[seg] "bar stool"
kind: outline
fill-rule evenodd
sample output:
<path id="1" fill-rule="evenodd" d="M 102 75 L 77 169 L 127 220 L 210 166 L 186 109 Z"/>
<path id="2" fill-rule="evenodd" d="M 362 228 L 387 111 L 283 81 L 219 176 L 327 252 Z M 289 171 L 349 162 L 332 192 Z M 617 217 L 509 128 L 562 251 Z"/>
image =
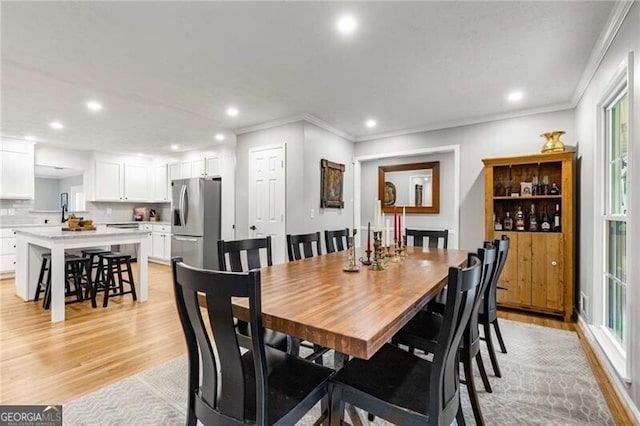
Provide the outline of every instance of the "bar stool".
<path id="1" fill-rule="evenodd" d="M 82 256 L 90 258 L 91 266 L 92 280 L 95 281 L 97 280 L 97 272 L 99 268 L 100 261 L 98 255 L 110 253 L 111 251 L 99 248 L 93 249 L 82 249 Z M 95 270 L 96 274 L 93 274 Z"/>
<path id="2" fill-rule="evenodd" d="M 69 254 L 65 256 L 65 298 L 75 296 L 75 300 L 65 301 L 65 304 L 81 302 L 91 297 L 93 307 L 96 307 L 95 296 L 95 291 L 90 273 L 90 259 Z M 49 309 L 51 301 L 51 275 L 50 271 L 51 265 L 51 253 L 44 253 L 42 256 L 42 262 L 38 281 L 34 301 L 38 302 L 41 292 L 44 292 L 43 305 L 43 309 Z"/>
<path id="3" fill-rule="evenodd" d="M 119 252 L 108 252 L 110 253 L 98 254 L 99 262 L 96 282 L 95 283 L 95 292 L 104 291 L 103 307 L 107 307 L 109 298 L 115 296 L 122 296 L 128 294 L 132 294 L 133 300 L 137 300 L 136 290 L 131 267 L 131 255 L 127 255 Z M 124 282 L 129 285 L 130 290 L 124 291 Z M 122 276 L 126 271 L 127 279 Z"/>

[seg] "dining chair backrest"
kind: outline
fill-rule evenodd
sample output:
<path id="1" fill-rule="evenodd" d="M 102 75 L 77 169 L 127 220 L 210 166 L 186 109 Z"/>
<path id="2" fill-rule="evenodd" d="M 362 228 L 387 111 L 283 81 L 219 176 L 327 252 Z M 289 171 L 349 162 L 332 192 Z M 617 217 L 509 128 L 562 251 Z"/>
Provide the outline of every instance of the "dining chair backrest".
<path id="1" fill-rule="evenodd" d="M 427 239 L 427 248 L 448 248 L 448 230 L 428 230 L 410 229 L 406 229 L 406 236 L 407 240 L 405 244 L 410 245 L 409 239 L 410 235 L 413 239 L 413 247 L 424 247 L 424 239 Z"/>
<path id="2" fill-rule="evenodd" d="M 174 291 L 178 313 L 187 344 L 188 360 L 188 422 L 197 419 L 204 424 L 246 424 L 245 411 L 247 404 L 255 404 L 255 424 L 262 425 L 267 421 L 267 400 L 268 378 L 266 356 L 263 338 L 264 334 L 261 314 L 260 271 L 256 270 L 245 273 L 203 270 L 188 266 L 178 258 L 172 260 Z M 232 311 L 232 298 L 249 299 L 250 349 L 253 353 L 253 366 L 248 366 L 244 363 L 235 328 Z M 215 338 L 215 351 L 199 305 L 198 292 L 205 296 L 208 323 Z M 245 368 L 254 368 L 255 388 L 246 383 Z M 255 394 L 255 402 L 244 400 Z"/>
<path id="3" fill-rule="evenodd" d="M 483 294 L 482 310 L 488 317 L 490 322 L 497 314 L 497 285 L 508 256 L 510 241 L 508 236 L 502 235 L 501 239 L 496 239 L 493 243 L 489 242 L 485 242 L 485 247 L 492 244 L 497 248 L 496 261 L 491 276 L 490 286 L 488 285 Z"/>
<path id="4" fill-rule="evenodd" d="M 331 231 L 327 230 L 324 231 L 325 245 L 327 253 L 333 253 L 337 251 L 342 251 L 349 247 L 346 245 L 348 244 L 349 228 L 344 229 Z"/>
<path id="5" fill-rule="evenodd" d="M 319 231 L 314 233 L 293 235 L 289 234 L 286 236 L 287 240 L 287 247 L 289 262 L 322 254 L 321 247 L 321 235 Z M 314 245 L 315 247 L 315 255 L 314 252 Z M 302 245 L 302 251 L 300 250 Z"/>
<path id="6" fill-rule="evenodd" d="M 493 273 L 496 262 L 497 254 L 497 250 L 493 245 L 485 243 L 485 247 L 478 249 L 477 256 L 481 263 L 481 271 L 480 282 L 478 288 L 471 315 L 469 320 L 464 343 L 470 348 L 475 345 L 479 346 L 480 340 L 478 322 L 478 315 L 479 309 L 483 300 L 483 295 L 492 282 Z M 469 265 L 474 254 L 469 254 L 468 263 Z"/>
<path id="7" fill-rule="evenodd" d="M 429 414 L 438 413 L 438 421 L 439 425 L 451 424 L 456 417 L 460 402 L 459 394 L 460 390 L 458 351 L 464 332 L 472 311 L 481 276 L 481 267 L 482 263 L 477 256 L 471 255 L 468 268 L 450 267 L 448 276 L 447 293 L 442 324 L 433 357 L 430 384 Z"/>
<path id="8" fill-rule="evenodd" d="M 218 250 L 220 270 L 225 271 L 241 272 L 254 269 L 258 269 L 264 266 L 272 266 L 271 236 L 263 238 L 259 238 L 229 241 L 218 240 Z M 260 252 L 265 251 L 266 265 L 262 263 Z M 246 268 L 243 264 L 243 253 L 246 257 Z"/>

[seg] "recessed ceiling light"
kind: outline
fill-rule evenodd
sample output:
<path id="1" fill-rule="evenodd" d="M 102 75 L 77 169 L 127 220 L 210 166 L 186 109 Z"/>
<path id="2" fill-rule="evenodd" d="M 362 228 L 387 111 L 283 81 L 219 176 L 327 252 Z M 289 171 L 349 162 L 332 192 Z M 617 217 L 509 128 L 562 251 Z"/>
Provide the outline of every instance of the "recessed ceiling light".
<path id="1" fill-rule="evenodd" d="M 350 35 L 354 32 L 358 25 L 358 24 L 354 17 L 350 15 L 341 16 L 337 22 L 337 28 L 340 33 L 344 35 Z"/>
<path id="2" fill-rule="evenodd" d="M 35 142 L 36 140 L 36 138 L 34 136 L 28 135 L 23 138 L 28 141 Z"/>
<path id="3" fill-rule="evenodd" d="M 514 102 L 518 101 L 522 99 L 524 94 L 523 93 L 522 91 L 515 91 L 510 93 L 509 93 L 508 97 L 507 97 L 509 101 Z"/>
<path id="4" fill-rule="evenodd" d="M 174 151 L 179 149 L 179 146 L 175 144 L 174 144 L 169 147 L 173 150 L 174 150 Z"/>
<path id="5" fill-rule="evenodd" d="M 64 128 L 64 125 L 61 123 L 57 121 L 54 121 L 50 123 L 50 127 L 54 129 L 59 130 Z"/>
<path id="6" fill-rule="evenodd" d="M 235 117 L 237 116 L 239 112 L 237 108 L 233 107 L 228 107 L 226 111 L 227 115 L 231 117 Z"/>
<path id="7" fill-rule="evenodd" d="M 376 127 L 377 123 L 376 120 L 372 119 L 368 119 L 365 124 L 368 128 L 372 128 Z"/>
<path id="8" fill-rule="evenodd" d="M 103 109 L 102 105 L 99 102 L 95 101 L 88 101 L 86 105 L 89 110 L 94 111 L 99 111 Z"/>
<path id="9" fill-rule="evenodd" d="M 223 141 L 225 139 L 225 135 L 221 133 L 219 133 L 215 135 L 215 139 L 218 141 Z"/>

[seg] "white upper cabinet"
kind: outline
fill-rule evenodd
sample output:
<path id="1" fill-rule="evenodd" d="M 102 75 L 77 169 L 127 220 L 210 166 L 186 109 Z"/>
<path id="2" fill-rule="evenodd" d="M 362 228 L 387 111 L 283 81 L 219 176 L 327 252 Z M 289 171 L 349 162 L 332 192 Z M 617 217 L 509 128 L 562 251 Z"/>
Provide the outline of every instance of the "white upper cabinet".
<path id="1" fill-rule="evenodd" d="M 35 190 L 34 147 L 33 143 L 22 141 L 16 141 L 2 140 L 0 152 L 0 199 L 33 199 Z"/>
<path id="2" fill-rule="evenodd" d="M 125 201 L 147 201 L 151 199 L 149 187 L 149 167 L 144 165 L 126 164 L 124 166 L 124 191 L 123 196 Z"/>
<path id="3" fill-rule="evenodd" d="M 165 202 L 169 201 L 168 194 L 167 164 L 165 164 L 153 166 L 151 175 L 152 181 L 152 196 L 154 201 Z"/>
<path id="4" fill-rule="evenodd" d="M 193 160 L 191 163 L 191 177 L 201 177 L 205 176 L 205 161 L 206 160 L 203 159 L 199 160 Z"/>
<path id="5" fill-rule="evenodd" d="M 220 161 L 219 157 L 217 156 L 206 157 L 206 175 L 209 176 L 221 176 Z"/>
<path id="6" fill-rule="evenodd" d="M 114 161 L 110 161 L 96 160 L 95 165 L 95 201 L 119 201 L 123 200 L 123 163 Z"/>

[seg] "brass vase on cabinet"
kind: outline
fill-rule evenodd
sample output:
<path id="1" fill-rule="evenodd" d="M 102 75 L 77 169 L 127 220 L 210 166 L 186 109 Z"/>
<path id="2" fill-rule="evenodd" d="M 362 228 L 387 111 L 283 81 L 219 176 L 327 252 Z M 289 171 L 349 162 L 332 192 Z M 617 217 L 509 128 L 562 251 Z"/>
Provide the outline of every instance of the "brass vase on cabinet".
<path id="1" fill-rule="evenodd" d="M 548 153 L 561 152 L 565 151 L 565 147 L 562 141 L 560 141 L 560 137 L 567 132 L 561 131 L 550 131 L 539 135 L 546 138 L 546 142 L 543 146 L 541 152 L 544 153 Z"/>

